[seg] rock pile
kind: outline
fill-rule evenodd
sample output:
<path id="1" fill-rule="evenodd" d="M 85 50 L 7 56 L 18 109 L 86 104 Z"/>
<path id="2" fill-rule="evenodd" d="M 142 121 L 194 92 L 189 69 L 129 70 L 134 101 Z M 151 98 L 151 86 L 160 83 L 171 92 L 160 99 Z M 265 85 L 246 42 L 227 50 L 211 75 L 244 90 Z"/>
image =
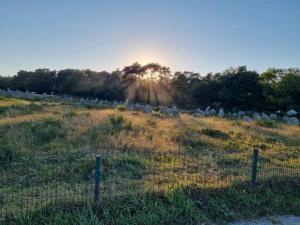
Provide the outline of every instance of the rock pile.
<path id="1" fill-rule="evenodd" d="M 82 105 L 86 106 L 90 105 L 102 108 L 115 108 L 120 105 L 124 105 L 125 110 L 136 111 L 141 111 L 146 114 L 150 114 L 154 111 L 150 105 L 143 105 L 139 103 L 134 104 L 129 102 L 124 103 L 116 101 L 98 100 L 97 98 L 93 99 L 77 98 L 70 96 L 66 95 L 62 96 L 54 95 L 52 92 L 50 95 L 46 93 L 40 94 L 28 91 L 24 92 L 16 90 L 12 90 L 8 89 L 6 90 L 0 89 L 0 96 L 4 96 L 24 99 L 33 100 L 39 100 L 48 99 L 68 101 Z M 291 125 L 299 126 L 299 119 L 298 112 L 293 109 L 291 109 L 282 117 L 279 116 L 280 112 L 268 114 L 264 112 L 260 113 L 256 112 L 248 112 L 240 111 L 233 113 L 228 112 L 225 115 L 224 108 L 220 108 L 218 111 L 210 106 L 207 106 L 203 111 L 199 108 L 191 112 L 195 117 L 212 116 L 217 116 L 221 118 L 226 116 L 231 117 L 237 119 L 242 119 L 243 121 L 250 122 L 261 120 L 269 121 L 273 120 L 281 121 Z M 166 106 L 159 106 L 159 112 L 164 115 L 172 117 L 179 117 L 180 114 L 178 108 L 174 106 L 170 108 Z"/>

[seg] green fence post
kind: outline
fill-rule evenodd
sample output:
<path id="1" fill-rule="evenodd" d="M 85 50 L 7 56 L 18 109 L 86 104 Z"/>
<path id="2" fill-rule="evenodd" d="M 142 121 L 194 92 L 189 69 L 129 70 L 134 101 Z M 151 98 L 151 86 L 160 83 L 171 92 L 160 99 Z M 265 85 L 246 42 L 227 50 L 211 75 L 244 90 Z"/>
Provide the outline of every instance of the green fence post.
<path id="1" fill-rule="evenodd" d="M 100 179 L 101 167 L 100 163 L 101 165 L 101 159 L 100 155 L 96 155 L 96 159 L 95 172 L 95 188 L 94 193 L 95 207 L 98 208 L 100 204 Z"/>
<path id="2" fill-rule="evenodd" d="M 251 183 L 254 187 L 256 185 L 257 179 L 257 171 L 258 159 L 259 153 L 257 148 L 254 148 L 253 152 L 252 163 L 252 168 L 251 179 Z"/>

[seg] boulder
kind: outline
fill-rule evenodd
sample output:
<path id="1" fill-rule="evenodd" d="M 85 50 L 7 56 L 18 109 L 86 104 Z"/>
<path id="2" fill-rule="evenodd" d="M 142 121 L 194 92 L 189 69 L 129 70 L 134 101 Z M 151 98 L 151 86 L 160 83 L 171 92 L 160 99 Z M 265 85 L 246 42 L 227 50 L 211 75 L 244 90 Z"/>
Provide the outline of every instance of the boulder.
<path id="1" fill-rule="evenodd" d="M 222 107 L 219 111 L 218 115 L 221 119 L 222 118 L 224 117 L 224 109 Z"/>
<path id="2" fill-rule="evenodd" d="M 296 116 L 297 114 L 297 112 L 296 111 L 292 109 L 293 110 L 289 110 L 286 114 L 288 114 L 286 115 L 291 117 L 292 116 Z"/>
<path id="3" fill-rule="evenodd" d="M 215 115 L 216 114 L 216 110 L 212 108 L 212 109 L 209 110 L 209 115 Z"/>
<path id="4" fill-rule="evenodd" d="M 116 101 L 114 101 L 112 105 L 113 108 L 116 108 L 118 106 L 118 102 Z"/>
<path id="5" fill-rule="evenodd" d="M 243 121 L 248 122 L 253 122 L 253 119 L 247 116 L 244 116 L 243 119 Z"/>
<path id="6" fill-rule="evenodd" d="M 159 108 L 159 113 L 164 114 L 166 113 L 166 107 L 160 105 Z"/>
<path id="7" fill-rule="evenodd" d="M 271 114 L 270 115 L 270 119 L 272 120 L 276 120 L 277 119 L 277 115 L 273 113 Z"/>
<path id="8" fill-rule="evenodd" d="M 141 109 L 141 105 L 138 103 L 137 103 L 133 106 L 133 110 L 140 111 Z"/>
<path id="9" fill-rule="evenodd" d="M 265 113 L 261 113 L 261 118 L 264 120 L 270 120 L 269 116 Z"/>
<path id="10" fill-rule="evenodd" d="M 288 122 L 289 118 L 288 116 L 283 116 L 283 119 L 281 119 L 285 122 Z"/>
<path id="11" fill-rule="evenodd" d="M 201 117 L 205 116 L 205 112 L 202 110 L 196 112 L 192 115 L 196 117 Z"/>
<path id="12" fill-rule="evenodd" d="M 261 120 L 261 117 L 259 113 L 255 112 L 253 114 L 253 119 L 256 120 Z"/>
<path id="13" fill-rule="evenodd" d="M 210 111 L 210 106 L 208 106 L 205 110 L 205 114 L 208 115 L 209 115 Z"/>
<path id="14" fill-rule="evenodd" d="M 173 106 L 171 110 L 171 116 L 175 117 L 179 117 L 179 112 L 176 106 Z"/>
<path id="15" fill-rule="evenodd" d="M 289 125 L 293 125 L 298 126 L 299 124 L 299 120 L 295 117 L 290 117 L 287 122 Z"/>
<path id="16" fill-rule="evenodd" d="M 245 116 L 245 112 L 241 111 L 239 111 L 238 114 L 240 117 Z"/>
<path id="17" fill-rule="evenodd" d="M 205 111 L 204 111 L 199 108 L 198 109 L 197 108 L 193 114 L 193 116 L 197 117 L 201 117 L 205 116 Z"/>
<path id="18" fill-rule="evenodd" d="M 143 112 L 147 114 L 151 114 L 152 112 L 152 107 L 150 105 L 146 105 L 145 107 L 144 105 Z"/>

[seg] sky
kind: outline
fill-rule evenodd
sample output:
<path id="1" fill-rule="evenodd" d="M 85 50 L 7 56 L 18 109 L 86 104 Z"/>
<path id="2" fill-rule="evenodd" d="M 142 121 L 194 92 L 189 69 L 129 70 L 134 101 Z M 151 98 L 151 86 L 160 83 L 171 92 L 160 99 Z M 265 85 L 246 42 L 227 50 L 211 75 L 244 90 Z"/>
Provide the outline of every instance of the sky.
<path id="1" fill-rule="evenodd" d="M 232 66 L 246 65 L 250 69 L 261 72 L 271 67 L 281 68 L 292 67 L 300 67 L 300 0 L 294 0 L 123 0 L 0 0 L 0 75 L 9 76 L 14 75 L 20 70 L 34 70 L 38 68 L 46 68 L 58 70 L 68 68 L 81 69 L 104 70 L 111 71 L 136 62 L 144 64 L 148 62 L 157 62 L 170 67 L 172 71 L 185 70 L 199 72 L 203 75 L 209 72 L 220 72 Z"/>

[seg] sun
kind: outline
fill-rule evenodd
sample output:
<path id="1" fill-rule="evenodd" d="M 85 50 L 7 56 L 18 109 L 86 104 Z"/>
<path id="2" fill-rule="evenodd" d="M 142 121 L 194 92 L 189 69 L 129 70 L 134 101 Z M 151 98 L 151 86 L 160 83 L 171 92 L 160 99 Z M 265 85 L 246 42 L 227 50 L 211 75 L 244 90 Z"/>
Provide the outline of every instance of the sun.
<path id="1" fill-rule="evenodd" d="M 160 46 L 151 46 L 144 44 L 146 45 L 140 45 L 132 51 L 130 51 L 124 57 L 123 64 L 125 65 L 129 65 L 133 63 L 133 62 L 137 62 L 142 65 L 145 65 L 151 63 L 158 63 L 162 65 L 169 65 L 171 61 L 170 56 L 169 54 L 168 56 L 168 51 Z"/>

